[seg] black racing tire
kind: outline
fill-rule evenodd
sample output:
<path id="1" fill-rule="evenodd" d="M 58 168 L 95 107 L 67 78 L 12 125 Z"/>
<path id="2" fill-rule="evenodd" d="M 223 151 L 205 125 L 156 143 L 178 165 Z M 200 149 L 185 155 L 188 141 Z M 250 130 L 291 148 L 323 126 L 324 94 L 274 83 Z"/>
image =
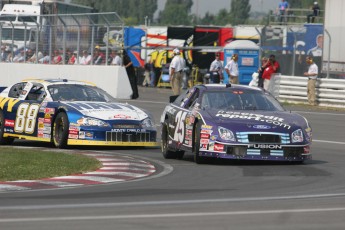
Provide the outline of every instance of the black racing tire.
<path id="1" fill-rule="evenodd" d="M 168 122 L 166 119 L 165 121 L 162 125 L 161 138 L 161 150 L 164 158 L 167 159 L 182 159 L 184 155 L 184 151 L 174 151 L 170 149 L 169 148 L 168 140 L 169 140 L 168 126 Z"/>
<path id="2" fill-rule="evenodd" d="M 193 148 L 194 160 L 196 164 L 202 164 L 206 163 L 206 158 L 199 155 L 200 143 L 200 137 L 201 127 L 202 123 L 201 122 L 197 122 L 194 129 L 193 142 Z"/>
<path id="3" fill-rule="evenodd" d="M 3 137 L 4 133 L 4 129 L 5 123 L 4 115 L 2 110 L 0 110 L 0 145 L 11 145 L 13 143 L 14 139 L 14 138 Z"/>
<path id="4" fill-rule="evenodd" d="M 53 142 L 55 147 L 60 148 L 62 149 L 67 148 L 68 135 L 69 129 L 69 123 L 67 115 L 65 112 L 59 112 L 56 117 L 54 121 L 53 132 L 53 137 L 52 135 Z"/>

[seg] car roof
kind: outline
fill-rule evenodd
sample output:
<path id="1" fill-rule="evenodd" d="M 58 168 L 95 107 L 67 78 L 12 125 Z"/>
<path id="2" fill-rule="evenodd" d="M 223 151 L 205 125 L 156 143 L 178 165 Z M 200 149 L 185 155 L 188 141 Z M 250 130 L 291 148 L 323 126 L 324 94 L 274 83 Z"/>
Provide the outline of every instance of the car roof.
<path id="1" fill-rule="evenodd" d="M 202 85 L 198 85 L 194 87 L 201 89 L 200 90 L 206 91 L 211 90 L 218 90 L 235 89 L 245 89 L 261 91 L 262 89 L 258 87 L 252 87 L 247 85 L 231 84 L 206 84 Z"/>
<path id="2" fill-rule="evenodd" d="M 59 79 L 61 78 L 55 79 L 41 79 L 31 78 L 29 79 L 25 79 L 21 81 L 24 82 L 39 83 L 46 86 L 51 85 L 52 85 L 71 84 L 95 86 L 95 84 L 90 82 L 85 81 L 81 81 L 65 79 Z"/>

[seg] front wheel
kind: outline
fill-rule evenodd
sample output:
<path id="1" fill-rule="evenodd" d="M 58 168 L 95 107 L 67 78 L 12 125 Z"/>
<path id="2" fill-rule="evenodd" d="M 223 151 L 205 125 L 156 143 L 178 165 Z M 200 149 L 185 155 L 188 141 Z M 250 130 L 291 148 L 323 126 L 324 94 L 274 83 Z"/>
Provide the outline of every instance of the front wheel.
<path id="1" fill-rule="evenodd" d="M 69 128 L 69 124 L 68 120 L 67 115 L 65 112 L 62 112 L 58 113 L 55 119 L 53 129 L 53 140 L 55 147 L 60 148 L 67 148 L 67 144 Z"/>
<path id="2" fill-rule="evenodd" d="M 161 141 L 161 148 L 163 156 L 166 159 L 182 159 L 184 155 L 184 151 L 173 151 L 169 149 L 169 145 L 168 143 L 169 139 L 168 128 L 168 124 L 167 119 L 162 126 Z"/>
<path id="3" fill-rule="evenodd" d="M 4 129 L 5 123 L 4 115 L 2 110 L 0 110 L 0 145 L 8 145 L 12 144 L 14 140 L 13 138 L 3 137 L 4 133 Z"/>

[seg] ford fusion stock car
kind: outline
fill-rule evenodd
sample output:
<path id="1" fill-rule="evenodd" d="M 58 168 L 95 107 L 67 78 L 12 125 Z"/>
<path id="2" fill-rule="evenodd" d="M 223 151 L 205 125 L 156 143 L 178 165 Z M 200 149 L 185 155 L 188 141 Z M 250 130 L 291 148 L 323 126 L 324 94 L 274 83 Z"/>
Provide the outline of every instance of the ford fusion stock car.
<path id="1" fill-rule="evenodd" d="M 216 158 L 251 160 L 290 161 L 300 163 L 311 158 L 310 146 L 312 141 L 312 130 L 306 118 L 298 114 L 285 110 L 275 98 L 268 92 L 260 88 L 240 85 L 197 85 L 179 96 L 172 99 L 170 104 L 166 107 L 161 117 L 162 131 L 162 141 L 161 145 L 163 156 L 167 158 L 182 158 L 185 151 L 193 151 L 195 163 L 204 163 L 207 159 Z"/>
<path id="2" fill-rule="evenodd" d="M 111 146 L 156 146 L 156 129 L 152 117 L 147 113 L 141 109 L 126 103 L 122 103 L 116 102 L 114 98 L 103 90 L 91 83 L 61 79 L 50 80 L 30 79 L 15 84 L 3 90 L 0 94 L 0 144 L 11 144 L 15 138 L 38 141 L 51 142 L 58 148 L 65 148 L 69 146 L 76 145 Z"/>

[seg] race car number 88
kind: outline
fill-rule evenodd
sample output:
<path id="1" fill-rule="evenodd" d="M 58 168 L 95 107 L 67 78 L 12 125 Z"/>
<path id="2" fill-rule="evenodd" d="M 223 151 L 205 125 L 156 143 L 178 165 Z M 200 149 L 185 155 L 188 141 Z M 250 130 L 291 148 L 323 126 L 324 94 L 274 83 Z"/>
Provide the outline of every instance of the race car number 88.
<path id="1" fill-rule="evenodd" d="M 30 134 L 34 133 L 34 129 L 35 127 L 37 114 L 39 110 L 39 105 L 37 104 L 33 104 L 24 103 L 20 104 L 17 111 L 15 123 L 15 128 L 14 126 L 15 131 L 20 133 L 24 132 Z"/>

